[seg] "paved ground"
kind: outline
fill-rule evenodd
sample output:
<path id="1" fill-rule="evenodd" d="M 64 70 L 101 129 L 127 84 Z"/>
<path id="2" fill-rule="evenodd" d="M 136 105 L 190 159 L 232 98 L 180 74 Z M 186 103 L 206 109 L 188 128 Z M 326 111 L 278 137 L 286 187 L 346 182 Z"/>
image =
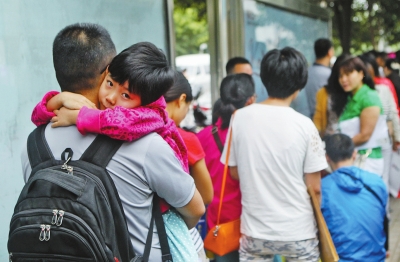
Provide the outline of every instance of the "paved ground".
<path id="1" fill-rule="evenodd" d="M 391 198 L 390 201 L 390 227 L 389 238 L 390 251 L 391 255 L 390 256 L 386 261 L 387 262 L 399 262 L 400 260 L 400 200 L 398 197 L 397 199 Z"/>

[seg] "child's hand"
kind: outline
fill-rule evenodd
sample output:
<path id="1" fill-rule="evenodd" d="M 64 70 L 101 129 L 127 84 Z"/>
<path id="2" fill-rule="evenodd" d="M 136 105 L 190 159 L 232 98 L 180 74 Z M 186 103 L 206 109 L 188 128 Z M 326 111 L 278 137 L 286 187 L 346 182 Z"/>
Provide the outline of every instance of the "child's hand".
<path id="1" fill-rule="evenodd" d="M 51 122 L 54 124 L 50 125 L 54 128 L 58 127 L 75 125 L 79 112 L 79 110 L 71 110 L 64 107 L 63 107 L 58 110 L 56 110 L 53 112 L 57 115 L 51 119 Z"/>
<path id="2" fill-rule="evenodd" d="M 78 110 L 85 106 L 92 109 L 96 108 L 95 104 L 93 103 L 88 99 L 82 95 L 74 93 L 68 92 L 62 92 L 50 99 L 47 104 L 47 108 L 50 112 L 61 108 L 62 107 L 73 110 Z"/>

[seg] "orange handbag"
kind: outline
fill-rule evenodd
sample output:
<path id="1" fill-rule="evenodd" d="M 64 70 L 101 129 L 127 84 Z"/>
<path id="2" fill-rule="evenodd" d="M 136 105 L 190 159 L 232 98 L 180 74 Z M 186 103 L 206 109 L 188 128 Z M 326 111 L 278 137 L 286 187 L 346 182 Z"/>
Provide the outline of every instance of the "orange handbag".
<path id="1" fill-rule="evenodd" d="M 204 245 L 205 249 L 210 251 L 220 256 L 222 256 L 231 252 L 239 249 L 239 241 L 241 236 L 240 229 L 240 219 L 220 224 L 220 217 L 222 206 L 222 202 L 224 194 L 225 187 L 228 168 L 228 161 L 230 154 L 230 148 L 232 136 L 232 127 L 230 131 L 228 143 L 228 147 L 226 157 L 223 176 L 222 186 L 221 190 L 219 207 L 216 226 L 213 227 L 207 234 L 204 240 Z"/>

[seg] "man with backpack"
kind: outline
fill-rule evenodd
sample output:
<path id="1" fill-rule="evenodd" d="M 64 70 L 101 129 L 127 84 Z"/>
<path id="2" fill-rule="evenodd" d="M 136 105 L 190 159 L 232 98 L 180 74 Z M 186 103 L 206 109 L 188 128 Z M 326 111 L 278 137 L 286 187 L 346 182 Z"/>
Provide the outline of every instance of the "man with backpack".
<path id="1" fill-rule="evenodd" d="M 143 261 L 167 261 L 171 259 L 162 251 L 165 232 L 160 225 L 160 214 L 157 195 L 164 199 L 179 212 L 185 221 L 194 221 L 188 226 L 194 226 L 204 212 L 204 205 L 191 177 L 185 173 L 169 145 L 155 132 L 133 142 L 121 142 L 93 134 L 81 135 L 75 126 L 54 129 L 49 125 L 40 127 L 42 132 L 34 131 L 28 141 L 28 148 L 22 153 L 22 163 L 26 185 L 22 192 L 12 219 L 8 246 L 11 258 L 22 258 L 55 259 L 68 259 L 72 261 L 142 261 L 133 259 L 144 255 Z M 53 58 L 57 79 L 62 90 L 81 94 L 97 105 L 98 90 L 105 76 L 105 69 L 115 55 L 115 48 L 107 31 L 102 26 L 91 24 L 74 24 L 63 29 L 56 37 L 53 47 Z M 68 212 L 67 207 L 81 211 L 77 213 Z M 99 175 L 104 167 L 109 175 Z M 47 142 L 41 143 L 43 135 Z"/>

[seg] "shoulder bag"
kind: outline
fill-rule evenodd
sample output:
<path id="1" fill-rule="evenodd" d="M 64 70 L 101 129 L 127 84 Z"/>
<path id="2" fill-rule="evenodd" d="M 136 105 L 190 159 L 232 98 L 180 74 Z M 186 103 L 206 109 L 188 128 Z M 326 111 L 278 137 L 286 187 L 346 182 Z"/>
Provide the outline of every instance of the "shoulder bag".
<path id="1" fill-rule="evenodd" d="M 230 154 L 230 150 L 232 135 L 232 127 L 231 127 L 228 141 L 228 145 L 223 175 L 219 206 L 216 225 L 208 232 L 204 241 L 204 245 L 205 249 L 214 253 L 220 256 L 222 256 L 231 252 L 239 249 L 239 241 L 241 236 L 240 229 L 240 219 L 236 219 L 236 220 L 225 223 L 220 223 L 220 216 L 222 208 L 223 197 L 226 184 L 226 180 L 228 168 L 228 162 Z M 215 134 L 215 132 L 212 133 Z"/>

